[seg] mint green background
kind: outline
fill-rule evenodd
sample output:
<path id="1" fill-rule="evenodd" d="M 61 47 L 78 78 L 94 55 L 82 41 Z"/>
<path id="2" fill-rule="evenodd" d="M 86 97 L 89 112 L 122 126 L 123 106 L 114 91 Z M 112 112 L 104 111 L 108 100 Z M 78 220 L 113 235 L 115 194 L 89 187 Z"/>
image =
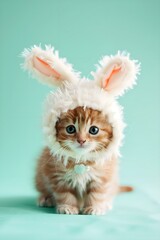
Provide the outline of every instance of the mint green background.
<path id="1" fill-rule="evenodd" d="M 83 0 L 79 1 L 69 0 L 48 0 L 44 1 L 32 0 L 0 0 L 0 7 L 0 132 L 0 193 L 1 197 L 0 204 L 0 233 L 1 239 L 37 239 L 86 239 L 90 238 L 95 239 L 122 239 L 158 239 L 160 235 L 158 229 L 159 223 L 160 171 L 160 111 L 159 107 L 160 99 L 160 1 L 156 0 L 120 0 Z M 44 143 L 41 128 L 42 104 L 50 89 L 29 78 L 19 67 L 22 60 L 19 56 L 23 49 L 39 43 L 43 44 L 50 44 L 60 51 L 60 56 L 67 57 L 68 61 L 73 64 L 75 69 L 79 70 L 88 78 L 90 71 L 95 70 L 95 65 L 104 54 L 114 54 L 119 50 L 126 50 L 131 53 L 132 58 L 139 59 L 142 65 L 141 75 L 138 79 L 138 85 L 118 100 L 124 107 L 125 120 L 128 126 L 125 132 L 126 137 L 122 149 L 122 157 L 120 167 L 121 182 L 134 185 L 136 189 L 134 193 L 118 197 L 115 203 L 115 209 L 106 216 L 102 217 L 82 216 L 64 216 L 52 214 L 53 209 L 38 209 L 35 205 L 35 197 L 36 193 L 33 186 L 33 182 L 36 159 Z"/>

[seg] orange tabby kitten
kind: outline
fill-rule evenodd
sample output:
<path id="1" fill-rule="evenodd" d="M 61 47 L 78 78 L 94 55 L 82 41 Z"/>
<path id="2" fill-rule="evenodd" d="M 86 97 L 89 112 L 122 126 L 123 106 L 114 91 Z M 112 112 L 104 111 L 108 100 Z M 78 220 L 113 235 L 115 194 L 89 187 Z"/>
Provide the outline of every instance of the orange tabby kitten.
<path id="1" fill-rule="evenodd" d="M 75 159 L 69 158 L 66 166 L 65 167 L 63 156 L 62 159 L 57 161 L 56 157 L 52 156 L 48 147 L 46 147 L 43 151 L 38 163 L 36 179 L 36 187 L 41 194 L 39 200 L 39 206 L 51 206 L 56 205 L 57 211 L 59 213 L 72 214 L 77 214 L 82 211 L 85 214 L 105 214 L 106 211 L 112 207 L 112 201 L 114 196 L 118 191 L 117 168 L 117 159 L 113 158 L 108 161 L 101 162 L 88 159 L 85 162 L 81 161 L 76 164 Z M 77 107 L 77 108 L 62 114 L 56 124 L 56 137 L 58 142 L 60 143 L 62 152 L 70 151 L 80 156 L 86 155 L 91 152 L 96 155 L 98 153 L 105 150 L 112 139 L 112 128 L 103 114 L 99 111 L 90 109 L 90 108 Z"/>
<path id="2" fill-rule="evenodd" d="M 81 76 L 65 59 L 59 57 L 59 53 L 50 46 L 46 46 L 44 50 L 39 46 L 35 46 L 29 49 L 25 49 L 23 53 L 24 61 L 23 68 L 29 71 L 31 75 L 39 80 L 43 83 L 54 87 L 55 91 L 51 92 L 46 99 L 46 105 L 43 120 L 43 129 L 46 139 L 46 147 L 43 151 L 38 163 L 36 178 L 36 184 L 37 188 L 40 193 L 39 206 L 51 206 L 55 205 L 58 213 L 73 214 L 77 214 L 81 212 L 85 214 L 105 214 L 106 211 L 111 208 L 113 198 L 118 191 L 129 191 L 132 189 L 123 187 L 119 190 L 117 168 L 118 168 L 117 159 L 120 154 L 119 149 L 121 145 L 123 137 L 123 132 L 125 125 L 123 121 L 123 108 L 117 103 L 117 98 L 125 93 L 126 90 L 133 87 L 136 82 L 137 76 L 140 72 L 140 64 L 136 61 L 130 59 L 130 54 L 123 52 L 119 52 L 114 56 L 104 56 L 99 62 L 96 71 L 91 73 L 92 80 Z"/>

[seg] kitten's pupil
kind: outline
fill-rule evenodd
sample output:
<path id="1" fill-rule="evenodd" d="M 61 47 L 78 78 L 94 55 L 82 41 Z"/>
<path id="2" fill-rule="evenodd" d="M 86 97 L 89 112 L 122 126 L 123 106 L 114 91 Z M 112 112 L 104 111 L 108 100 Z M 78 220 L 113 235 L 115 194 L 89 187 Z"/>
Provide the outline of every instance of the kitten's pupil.
<path id="1" fill-rule="evenodd" d="M 76 132 L 76 129 L 74 125 L 70 125 L 66 127 L 66 129 L 67 133 L 72 134 Z"/>
<path id="2" fill-rule="evenodd" d="M 90 134 L 95 135 L 99 132 L 99 128 L 95 126 L 91 126 L 89 130 L 89 132 Z"/>

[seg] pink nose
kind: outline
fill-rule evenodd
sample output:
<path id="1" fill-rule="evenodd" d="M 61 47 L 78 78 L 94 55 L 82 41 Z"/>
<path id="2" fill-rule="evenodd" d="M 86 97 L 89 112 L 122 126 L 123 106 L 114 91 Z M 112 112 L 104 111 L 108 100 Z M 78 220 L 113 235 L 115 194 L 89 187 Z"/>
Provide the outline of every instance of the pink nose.
<path id="1" fill-rule="evenodd" d="M 86 141 L 87 140 L 77 139 L 77 142 L 81 145 L 83 145 Z"/>

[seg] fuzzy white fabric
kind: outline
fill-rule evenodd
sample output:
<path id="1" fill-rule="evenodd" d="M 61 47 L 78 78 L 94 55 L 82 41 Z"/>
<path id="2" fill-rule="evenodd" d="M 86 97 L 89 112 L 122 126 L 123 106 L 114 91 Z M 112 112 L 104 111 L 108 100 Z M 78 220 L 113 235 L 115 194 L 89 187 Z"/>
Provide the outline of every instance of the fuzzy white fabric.
<path id="1" fill-rule="evenodd" d="M 57 86 L 61 85 L 61 80 L 65 79 L 69 79 L 70 82 L 73 82 L 78 81 L 80 73 L 74 71 L 71 64 L 67 63 L 66 59 L 64 58 L 59 58 L 59 54 L 58 51 L 54 51 L 54 48 L 46 45 L 46 49 L 42 50 L 40 46 L 36 46 L 29 48 L 31 49 L 26 49 L 22 52 L 22 56 L 25 60 L 23 64 L 22 63 L 22 67 L 25 70 L 29 71 L 29 73 L 33 76 L 31 77 L 37 78 L 40 82 L 53 86 L 53 85 Z M 56 72 L 60 72 L 61 76 L 61 78 L 60 80 L 55 78 L 51 76 L 49 77 L 45 76 L 34 67 L 34 63 L 35 57 L 38 57 L 43 60 L 47 63 L 52 67 L 58 71 Z"/>
<path id="2" fill-rule="evenodd" d="M 109 85 L 107 90 L 111 95 L 116 96 L 120 96 L 124 94 L 125 90 L 126 90 L 133 87 L 136 83 L 137 76 L 140 72 L 140 62 L 139 64 L 137 60 L 130 60 L 130 54 L 125 52 L 122 52 L 118 51 L 117 55 L 113 56 L 107 56 L 103 57 L 101 61 L 99 61 L 99 65 L 97 66 L 97 70 L 94 74 L 94 72 L 91 73 L 96 82 L 100 87 L 102 82 L 109 76 L 111 72 L 114 68 L 121 67 L 121 71 L 116 74 L 112 77 Z"/>
<path id="3" fill-rule="evenodd" d="M 63 158 L 65 163 L 66 164 L 69 157 L 74 158 L 76 162 L 88 160 L 93 160 L 99 163 L 111 159 L 112 155 L 116 157 L 120 155 L 119 150 L 122 143 L 124 125 L 122 108 L 117 102 L 116 97 L 123 94 L 125 90 L 132 87 L 136 82 L 136 77 L 140 70 L 140 65 L 135 61 L 129 59 L 129 54 L 119 53 L 115 56 L 110 57 L 106 56 L 100 61 L 100 65 L 95 73 L 92 72 L 94 79 L 90 80 L 85 78 L 80 78 L 79 73 L 75 73 L 70 64 L 67 63 L 66 60 L 59 58 L 58 53 L 53 51 L 53 48 L 46 46 L 46 50 L 42 50 L 40 47 L 34 46 L 33 48 L 25 50 L 22 55 L 25 59 L 23 67 L 33 74 L 33 76 L 39 79 L 44 83 L 54 86 L 59 86 L 57 91 L 50 93 L 46 99 L 44 116 L 43 121 L 43 128 L 47 143 L 53 155 L 57 155 L 59 159 Z M 78 156 L 68 151 L 62 151 L 60 144 L 56 139 L 56 132 L 55 125 L 62 112 L 66 112 L 71 109 L 74 109 L 79 106 L 86 107 L 101 111 L 105 114 L 113 128 L 113 138 L 107 149 L 103 152 L 93 153 Z M 61 78 L 57 79 L 53 76 L 48 77 L 39 72 L 40 69 L 36 69 L 33 63 L 36 56 L 40 58 L 61 74 Z M 112 74 L 113 70 L 118 67 L 120 67 L 120 71 L 113 75 Z M 103 86 L 109 77 L 109 82 L 107 87 L 103 88 Z"/>

